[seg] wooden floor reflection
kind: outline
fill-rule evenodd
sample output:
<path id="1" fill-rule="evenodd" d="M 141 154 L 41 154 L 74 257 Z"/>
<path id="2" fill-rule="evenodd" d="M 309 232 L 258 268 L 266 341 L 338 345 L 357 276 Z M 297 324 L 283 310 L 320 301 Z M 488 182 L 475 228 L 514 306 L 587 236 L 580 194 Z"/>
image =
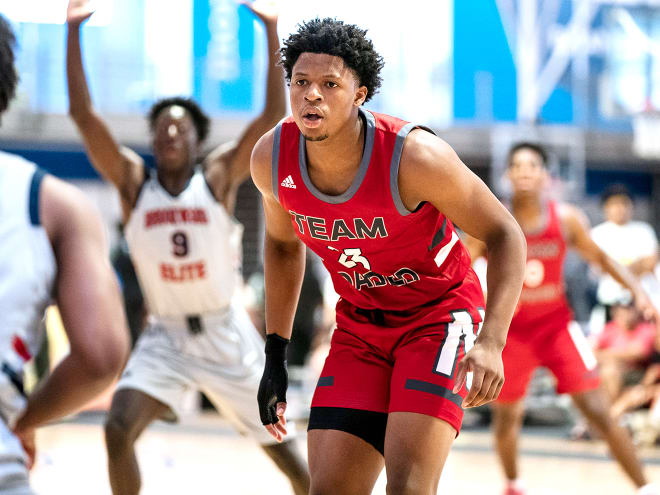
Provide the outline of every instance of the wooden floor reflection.
<path id="1" fill-rule="evenodd" d="M 287 481 L 253 442 L 234 433 L 227 423 L 210 413 L 175 426 L 156 424 L 146 432 L 137 447 L 143 476 L 143 494 L 225 494 L 240 495 L 291 494 Z M 525 430 L 522 440 L 522 472 L 532 495 L 623 495 L 636 493 L 617 466 L 608 458 L 602 442 L 571 442 L 558 430 Z M 93 417 L 46 427 L 39 432 L 37 462 L 32 474 L 32 485 L 38 494 L 109 494 L 101 418 Z M 491 447 L 491 437 L 486 429 L 463 431 L 457 440 L 445 468 L 438 493 L 457 495 L 501 494 L 502 482 L 497 461 Z M 650 478 L 660 481 L 660 449 L 641 449 Z M 382 475 L 373 493 L 380 495 L 385 493 L 385 481 Z M 305 452 L 303 431 L 298 441 L 301 452 Z"/>

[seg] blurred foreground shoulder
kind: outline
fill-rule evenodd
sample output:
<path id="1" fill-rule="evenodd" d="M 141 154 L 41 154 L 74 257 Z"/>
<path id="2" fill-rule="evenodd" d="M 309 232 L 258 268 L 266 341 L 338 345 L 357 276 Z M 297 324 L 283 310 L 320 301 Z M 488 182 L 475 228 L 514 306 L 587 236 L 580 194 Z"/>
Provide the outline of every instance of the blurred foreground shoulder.
<path id="1" fill-rule="evenodd" d="M 50 175 L 46 175 L 41 185 L 40 198 L 40 211 L 44 226 L 54 248 L 63 236 L 69 235 L 82 237 L 95 240 L 103 250 L 99 255 L 106 251 L 104 231 L 100 215 L 95 207 L 80 189 L 68 183 Z"/>

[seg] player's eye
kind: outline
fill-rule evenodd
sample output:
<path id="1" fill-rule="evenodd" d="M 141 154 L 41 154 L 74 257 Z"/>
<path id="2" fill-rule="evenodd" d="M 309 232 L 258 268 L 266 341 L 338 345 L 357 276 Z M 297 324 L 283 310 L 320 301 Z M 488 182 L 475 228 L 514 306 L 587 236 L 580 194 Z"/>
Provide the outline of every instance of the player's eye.
<path id="1" fill-rule="evenodd" d="M 295 85 L 300 86 L 304 86 L 307 82 L 307 80 L 303 79 L 299 79 L 295 81 Z"/>
<path id="2" fill-rule="evenodd" d="M 338 84 L 332 81 L 327 81 L 326 85 L 331 88 L 339 87 L 338 86 Z"/>

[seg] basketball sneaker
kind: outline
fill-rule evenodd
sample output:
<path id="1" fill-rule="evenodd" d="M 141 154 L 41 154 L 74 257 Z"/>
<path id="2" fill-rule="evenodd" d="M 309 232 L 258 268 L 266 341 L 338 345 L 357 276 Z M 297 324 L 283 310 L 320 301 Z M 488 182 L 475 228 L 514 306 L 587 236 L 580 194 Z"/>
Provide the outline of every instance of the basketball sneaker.
<path id="1" fill-rule="evenodd" d="M 527 495 L 527 491 L 519 480 L 514 480 L 508 482 L 502 495 Z"/>

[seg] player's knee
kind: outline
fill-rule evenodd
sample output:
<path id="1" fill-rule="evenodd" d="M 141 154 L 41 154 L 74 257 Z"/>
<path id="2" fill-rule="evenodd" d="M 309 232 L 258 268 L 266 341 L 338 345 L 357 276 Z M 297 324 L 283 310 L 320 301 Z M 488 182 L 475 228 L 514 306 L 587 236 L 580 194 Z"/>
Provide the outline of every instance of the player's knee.
<path id="1" fill-rule="evenodd" d="M 312 495 L 329 495 L 336 492 L 329 486 L 325 484 L 321 483 L 315 480 L 313 480 L 310 487 L 309 494 Z"/>
<path id="2" fill-rule="evenodd" d="M 297 451 L 293 442 L 285 442 L 281 444 L 263 447 L 266 452 L 274 461 L 278 466 L 287 476 L 294 487 L 296 493 L 307 493 L 309 489 L 309 476 L 306 464 Z"/>
<path id="3" fill-rule="evenodd" d="M 104 428 L 106 444 L 109 452 L 112 453 L 118 453 L 131 447 L 136 438 L 132 438 L 130 422 L 121 416 L 110 414 L 107 419 Z"/>
<path id="4" fill-rule="evenodd" d="M 586 413 L 589 423 L 600 432 L 603 434 L 607 434 L 612 427 L 616 426 L 610 415 L 608 410 L 603 407 L 598 407 L 593 409 Z"/>
<path id="5" fill-rule="evenodd" d="M 330 475 L 330 476 L 319 473 L 312 473 L 309 491 L 309 495 L 348 495 L 356 493 L 365 493 L 365 491 L 361 481 L 355 481 L 343 477 Z"/>
<path id="6" fill-rule="evenodd" d="M 517 431 L 522 423 L 524 411 L 520 408 L 513 408 L 496 406 L 493 411 L 493 427 L 497 435 L 503 435 L 508 433 Z"/>
<path id="7" fill-rule="evenodd" d="M 387 481 L 386 490 L 387 495 L 430 495 L 436 492 L 437 482 L 432 481 L 413 476 L 409 473 L 388 473 L 388 477 Z"/>

